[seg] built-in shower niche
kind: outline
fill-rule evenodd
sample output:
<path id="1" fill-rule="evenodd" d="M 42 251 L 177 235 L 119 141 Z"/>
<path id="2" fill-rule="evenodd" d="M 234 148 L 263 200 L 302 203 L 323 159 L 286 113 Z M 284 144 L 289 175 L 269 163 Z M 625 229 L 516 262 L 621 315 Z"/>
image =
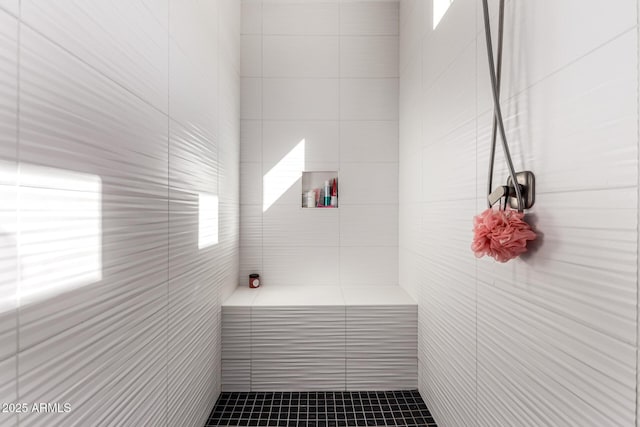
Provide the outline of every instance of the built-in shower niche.
<path id="1" fill-rule="evenodd" d="M 305 171 L 302 173 L 301 188 L 301 208 L 338 208 L 339 197 L 338 186 L 339 182 L 338 177 L 338 171 Z M 329 195 L 327 200 L 324 196 L 325 182 L 329 182 Z"/>

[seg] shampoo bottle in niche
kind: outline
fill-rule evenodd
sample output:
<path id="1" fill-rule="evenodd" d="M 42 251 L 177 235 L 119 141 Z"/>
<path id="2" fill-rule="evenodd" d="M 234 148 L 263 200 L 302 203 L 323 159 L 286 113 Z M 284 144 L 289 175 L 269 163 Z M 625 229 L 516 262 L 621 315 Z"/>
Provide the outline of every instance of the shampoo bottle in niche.
<path id="1" fill-rule="evenodd" d="M 331 204 L 331 190 L 330 185 L 328 180 L 327 179 L 324 183 L 324 206 L 330 206 Z"/>
<path id="2" fill-rule="evenodd" d="M 333 207 L 337 207 L 338 203 L 337 192 L 337 178 L 334 178 L 332 183 L 331 202 L 331 206 Z"/>

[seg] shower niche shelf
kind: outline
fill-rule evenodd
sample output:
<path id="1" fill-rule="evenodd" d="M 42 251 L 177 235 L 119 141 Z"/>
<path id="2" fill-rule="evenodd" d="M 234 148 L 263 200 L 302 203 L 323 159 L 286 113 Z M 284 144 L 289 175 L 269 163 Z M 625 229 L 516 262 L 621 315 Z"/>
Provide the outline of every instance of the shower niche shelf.
<path id="1" fill-rule="evenodd" d="M 305 209 L 337 209 L 339 205 L 339 200 L 338 185 L 339 181 L 338 176 L 338 171 L 303 171 L 301 183 L 301 207 Z M 324 184 L 328 180 L 330 193 L 327 205 L 325 204 L 324 191 Z M 335 190 L 336 196 L 332 198 L 334 191 L 334 179 L 335 181 Z"/>

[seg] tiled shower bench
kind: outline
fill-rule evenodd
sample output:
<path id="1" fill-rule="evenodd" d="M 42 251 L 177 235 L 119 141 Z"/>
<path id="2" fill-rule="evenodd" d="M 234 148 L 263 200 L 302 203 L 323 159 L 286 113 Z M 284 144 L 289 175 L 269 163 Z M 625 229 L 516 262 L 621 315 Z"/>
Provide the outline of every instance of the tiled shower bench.
<path id="1" fill-rule="evenodd" d="M 240 287 L 222 304 L 222 391 L 388 390 L 417 389 L 417 304 L 401 287 L 382 287 L 342 288 L 338 287 L 285 286 L 254 289 Z"/>

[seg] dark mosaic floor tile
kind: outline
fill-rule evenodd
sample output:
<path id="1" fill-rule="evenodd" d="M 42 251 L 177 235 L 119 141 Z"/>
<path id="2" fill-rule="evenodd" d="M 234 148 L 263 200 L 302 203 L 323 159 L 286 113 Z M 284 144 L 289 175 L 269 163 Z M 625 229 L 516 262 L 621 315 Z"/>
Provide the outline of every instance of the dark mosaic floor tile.
<path id="1" fill-rule="evenodd" d="M 437 427 L 432 416 L 417 390 L 397 391 L 313 392 L 248 392 L 222 393 L 212 410 L 206 426 L 220 426 L 323 427 L 361 427 L 368 426 Z"/>

